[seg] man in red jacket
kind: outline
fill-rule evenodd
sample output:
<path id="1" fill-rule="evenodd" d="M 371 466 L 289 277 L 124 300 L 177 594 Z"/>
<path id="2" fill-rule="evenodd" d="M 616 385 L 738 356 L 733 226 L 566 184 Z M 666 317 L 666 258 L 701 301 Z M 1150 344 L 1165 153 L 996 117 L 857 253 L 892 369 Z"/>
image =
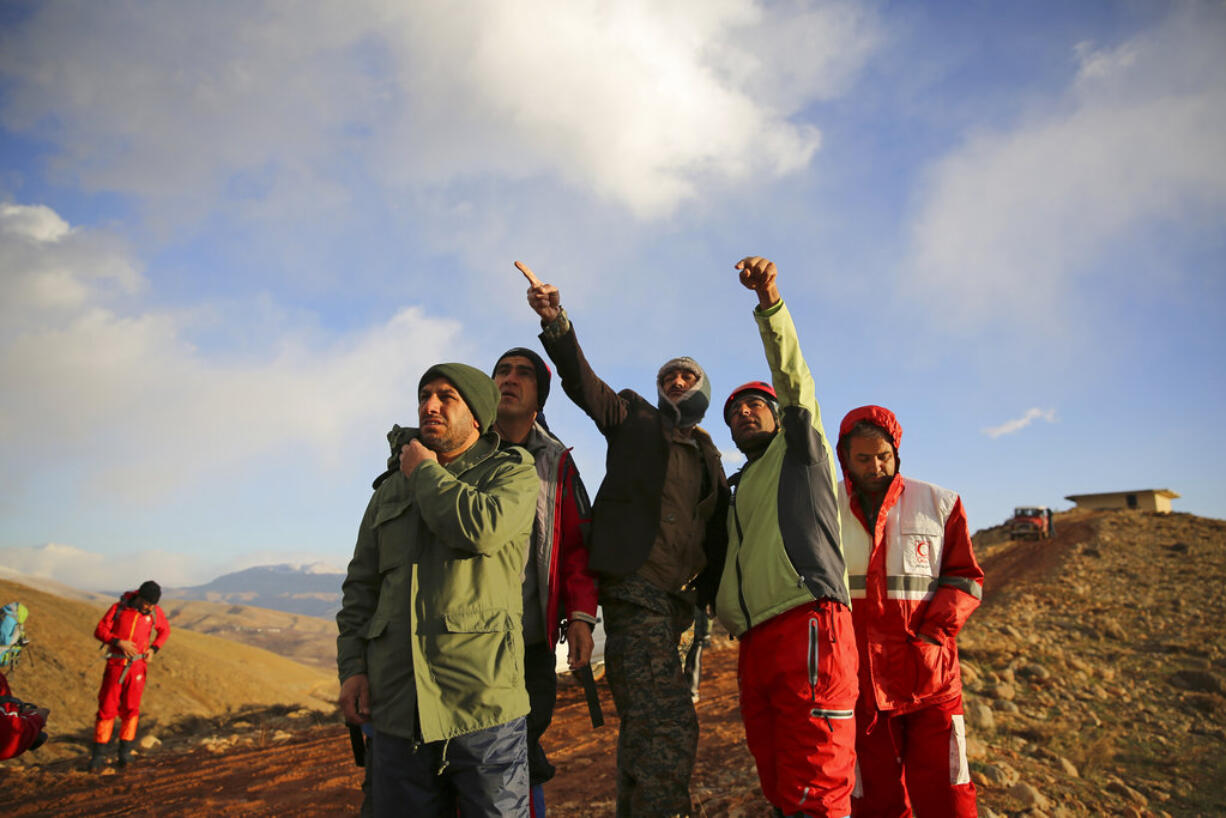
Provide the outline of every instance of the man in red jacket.
<path id="1" fill-rule="evenodd" d="M 26 703 L 16 698 L 9 687 L 6 677 L 0 672 L 0 759 L 12 758 L 28 750 L 37 748 L 46 738 L 43 729 L 49 715 L 49 709 Z"/>
<path id="2" fill-rule="evenodd" d="M 585 539 L 591 516 L 590 501 L 568 448 L 550 432 L 542 412 L 550 390 L 551 372 L 541 356 L 527 348 L 517 347 L 504 352 L 491 373 L 500 395 L 494 427 L 501 437 L 503 447 L 518 445 L 532 453 L 541 484 L 524 582 L 525 680 L 531 708 L 527 721 L 531 816 L 545 815 L 543 785 L 556 774 L 540 742 L 551 722 L 557 694 L 555 646 L 562 632 L 567 636 L 569 667 L 574 670 L 589 663 L 594 646 L 592 633 L 597 613 L 596 576 L 587 569 L 589 556 Z"/>
<path id="3" fill-rule="evenodd" d="M 105 766 L 105 749 L 111 740 L 115 716 L 121 717 L 118 759 L 119 766 L 131 764 L 134 758 L 133 745 L 138 724 L 141 699 L 146 680 L 147 663 L 169 638 L 170 628 L 165 614 L 157 604 L 161 595 L 160 585 L 151 580 L 143 583 L 138 590 L 126 592 L 117 603 L 112 605 L 98 623 L 93 635 L 106 647 L 107 663 L 98 696 L 99 706 L 96 718 L 93 748 L 89 769 L 95 773 Z"/>
<path id="4" fill-rule="evenodd" d="M 837 450 L 845 478 L 838 486 L 843 540 L 859 659 L 860 688 L 856 711 L 857 781 L 852 800 L 852 814 L 858 818 L 901 818 L 912 814 L 972 818 L 977 814 L 975 789 L 967 766 L 959 664 L 955 637 L 980 602 L 984 575 L 974 556 L 961 498 L 954 492 L 898 474 L 901 427 L 892 412 L 876 405 L 851 410 L 842 422 Z"/>

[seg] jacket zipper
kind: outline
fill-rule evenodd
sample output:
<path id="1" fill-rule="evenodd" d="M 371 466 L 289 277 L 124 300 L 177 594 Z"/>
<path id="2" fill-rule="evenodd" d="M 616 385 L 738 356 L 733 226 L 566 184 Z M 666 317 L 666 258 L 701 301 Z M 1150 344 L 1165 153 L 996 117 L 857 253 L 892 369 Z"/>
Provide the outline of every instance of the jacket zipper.
<path id="1" fill-rule="evenodd" d="M 744 544 L 743 534 L 736 505 L 736 491 L 734 491 L 731 498 L 731 502 L 738 539 L 738 546 L 736 560 L 737 586 L 738 601 L 746 623 L 746 632 L 752 627 L 751 616 L 744 596 L 743 585 L 743 574 L 741 560 L 741 555 Z"/>

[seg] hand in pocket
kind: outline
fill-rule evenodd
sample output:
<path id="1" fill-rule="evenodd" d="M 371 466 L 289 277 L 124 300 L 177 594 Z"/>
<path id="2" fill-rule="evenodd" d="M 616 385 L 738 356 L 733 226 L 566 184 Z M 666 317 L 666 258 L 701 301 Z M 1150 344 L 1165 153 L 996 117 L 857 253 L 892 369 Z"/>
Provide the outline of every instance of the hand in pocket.
<path id="1" fill-rule="evenodd" d="M 915 686 L 912 692 L 915 698 L 922 699 L 938 692 L 946 675 L 947 653 L 945 644 L 933 644 L 917 636 L 909 642 L 915 667 Z"/>

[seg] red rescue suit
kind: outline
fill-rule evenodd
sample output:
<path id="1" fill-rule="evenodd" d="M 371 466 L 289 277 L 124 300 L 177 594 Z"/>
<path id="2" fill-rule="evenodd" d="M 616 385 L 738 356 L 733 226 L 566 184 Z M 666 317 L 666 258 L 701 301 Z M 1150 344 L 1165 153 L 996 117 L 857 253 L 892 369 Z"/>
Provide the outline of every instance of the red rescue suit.
<path id="1" fill-rule="evenodd" d="M 129 591 L 105 613 L 97 625 L 93 636 L 106 646 L 107 663 L 98 697 L 99 707 L 96 717 L 94 740 L 101 745 L 110 742 L 115 716 L 121 716 L 120 740 L 132 741 L 138 726 L 140 704 L 146 680 L 147 658 L 159 650 L 169 637 L 170 627 L 162 609 L 155 604 L 149 614 L 143 614 L 135 607 L 136 591 Z M 120 640 L 133 642 L 138 655 L 132 659 L 126 658 L 117 646 Z"/>
<path id="2" fill-rule="evenodd" d="M 851 411 L 841 423 L 838 451 L 845 477 L 839 488 L 843 535 L 859 661 L 859 698 L 857 702 L 857 783 L 852 802 L 856 818 L 903 818 L 912 814 L 973 818 L 977 814 L 975 790 L 967 769 L 959 661 L 955 637 L 982 599 L 983 572 L 975 559 L 962 502 L 955 492 L 896 474 L 884 495 L 872 533 L 846 463 L 845 435 L 862 419 L 887 431 L 897 455 L 902 429 L 892 412 L 879 406 L 867 406 Z"/>
<path id="3" fill-rule="evenodd" d="M 45 726 L 45 720 L 43 714 L 23 706 L 22 702 L 14 697 L 5 676 L 0 672 L 0 759 L 12 758 L 28 750 Z"/>

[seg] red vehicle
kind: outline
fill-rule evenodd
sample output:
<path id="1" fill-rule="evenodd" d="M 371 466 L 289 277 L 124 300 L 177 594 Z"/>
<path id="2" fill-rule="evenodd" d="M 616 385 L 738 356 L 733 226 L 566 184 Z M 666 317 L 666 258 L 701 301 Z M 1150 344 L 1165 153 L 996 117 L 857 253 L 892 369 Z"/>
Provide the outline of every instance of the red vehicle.
<path id="1" fill-rule="evenodd" d="M 1049 538 L 1051 534 L 1051 510 L 1045 507 L 1037 506 L 1015 507 L 1014 515 L 1006 524 L 1006 529 L 1012 539 L 1026 539 L 1039 540 Z"/>

